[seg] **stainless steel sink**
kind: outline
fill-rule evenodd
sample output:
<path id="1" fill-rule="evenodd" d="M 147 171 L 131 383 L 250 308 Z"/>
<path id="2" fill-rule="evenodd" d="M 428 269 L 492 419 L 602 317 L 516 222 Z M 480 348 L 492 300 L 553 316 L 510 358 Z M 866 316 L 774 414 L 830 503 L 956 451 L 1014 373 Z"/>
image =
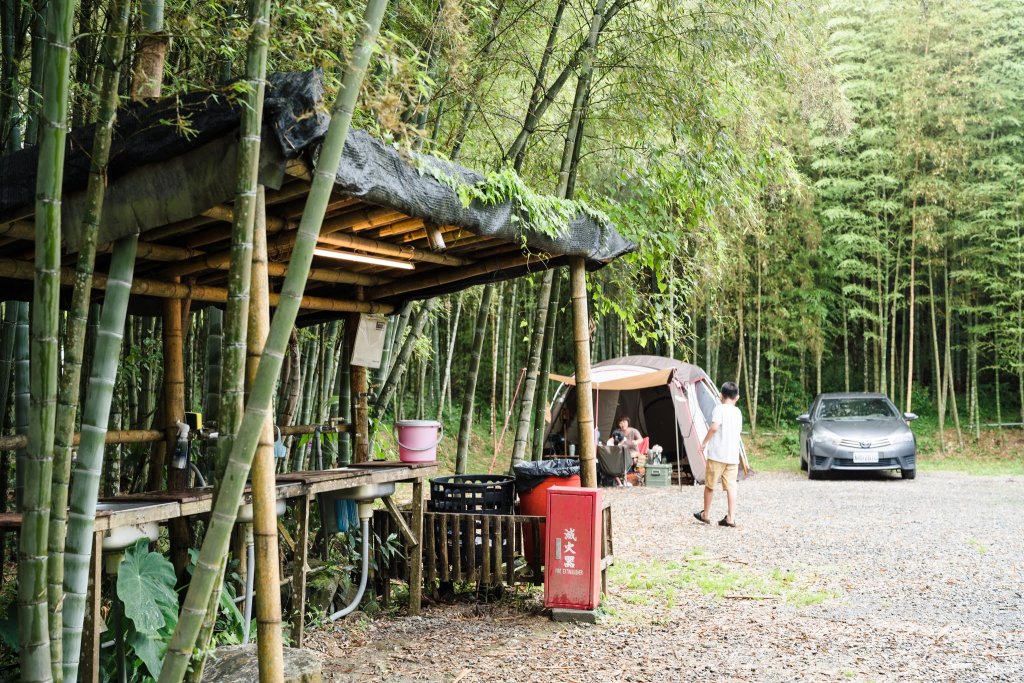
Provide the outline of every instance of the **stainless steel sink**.
<path id="1" fill-rule="evenodd" d="M 327 494 L 329 498 L 337 499 L 361 501 L 371 501 L 376 499 L 393 495 L 395 491 L 395 483 L 391 482 L 381 483 L 366 484 L 351 488 L 338 490 Z"/>
<path id="2" fill-rule="evenodd" d="M 114 527 L 107 531 L 102 540 L 102 547 L 104 551 L 120 551 L 134 544 L 139 540 L 145 538 L 151 541 L 157 540 L 159 533 L 159 526 L 157 522 L 153 521 Z M 158 503 L 136 502 L 98 502 L 96 508 L 96 512 L 117 512 L 148 507 L 159 504 Z"/>
<path id="3" fill-rule="evenodd" d="M 254 512 L 253 505 L 251 502 L 240 505 L 238 511 L 236 521 L 238 523 L 249 523 L 253 521 L 254 517 Z M 282 516 L 285 512 L 286 508 L 286 501 L 283 499 L 278 499 L 276 502 L 275 512 L 278 517 Z"/>

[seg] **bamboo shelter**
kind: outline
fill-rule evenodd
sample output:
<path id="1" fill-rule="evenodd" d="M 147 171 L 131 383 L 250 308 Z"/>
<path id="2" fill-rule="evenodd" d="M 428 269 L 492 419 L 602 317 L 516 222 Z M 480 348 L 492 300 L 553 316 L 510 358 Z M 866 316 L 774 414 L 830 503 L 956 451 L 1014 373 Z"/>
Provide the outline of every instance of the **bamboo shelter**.
<path id="1" fill-rule="evenodd" d="M 242 98 L 231 88 L 129 104 L 116 112 L 98 237 L 85 230 L 95 196 L 86 190 L 97 175 L 90 146 L 95 127 L 77 128 L 67 138 L 61 199 L 60 264 L 54 266 L 61 307 L 68 310 L 77 276 L 72 264 L 75 254 L 97 252 L 91 300 L 104 302 L 101 324 L 112 340 L 88 354 L 90 390 L 104 399 L 87 401 L 82 435 L 68 435 L 65 445 L 81 443 L 74 482 L 89 481 L 71 500 L 72 516 L 97 533 L 104 527 L 92 525 L 104 444 L 153 443 L 144 495 L 185 505 L 189 473 L 174 461 L 179 425 L 186 419 L 185 388 L 188 370 L 183 346 L 192 310 L 212 306 L 232 310 L 239 299 L 236 279 L 249 277 L 240 265 L 253 264 L 253 292 L 246 313 L 258 322 L 250 328 L 251 384 L 267 404 L 284 353 L 262 346 L 271 307 L 289 311 L 283 337 L 280 324 L 269 323 L 275 349 L 283 349 L 298 305 L 297 326 L 345 318 L 349 349 L 360 314 L 390 314 L 406 303 L 567 265 L 572 267 L 578 376 L 590 374 L 585 271 L 599 268 L 634 248 L 603 216 L 576 203 L 534 195 L 512 174 L 484 176 L 447 161 L 402 150 L 358 131 L 332 139 L 319 71 L 271 75 L 263 102 L 256 191 L 238 203 L 238 168 L 254 158 Z M 36 177 L 41 151 L 32 146 L 0 158 L 0 299 L 31 302 L 38 277 L 36 246 Z M 163 381 L 154 429 L 106 430 L 126 308 L 135 315 L 161 318 Z M 301 542 L 294 550 L 297 594 L 304 593 L 310 499 L 330 482 L 304 478 L 298 495 L 276 492 L 271 458 L 269 467 L 254 467 L 252 497 L 260 499 L 259 543 L 274 539 L 273 496 L 299 499 Z M 72 570 L 80 587 L 73 593 L 76 615 L 88 601 L 82 680 L 96 676 L 97 595 L 85 593 L 85 580 L 97 572 L 99 537 L 75 533 L 93 547 L 82 549 Z M 369 466 L 369 392 L 366 368 L 353 363 L 350 369 L 351 410 L 335 428 L 352 436 L 355 465 Z M 365 477 L 413 484 L 413 515 L 405 541 L 422 552 L 423 479 L 433 470 L 392 464 Z M 191 539 L 189 512 L 159 517 L 170 527 L 170 558 L 183 581 Z M 229 452 L 232 470 L 217 476 L 241 499 L 248 463 Z M 238 263 L 238 225 L 243 214 L 256 214 L 256 228 L 242 264 Z M 409 567 L 410 611 L 418 611 L 422 564 L 413 557 Z M 273 451 L 269 413 L 262 406 L 259 418 L 263 460 Z M 176 671 L 184 671 L 194 636 L 184 635 L 179 648 L 172 639 Z M 7 448 L 33 447 L 31 435 L 0 437 Z M 280 622 L 279 606 L 259 615 L 260 625 Z M 328 193 L 322 225 L 306 202 L 317 203 Z M 291 433 L 319 432 L 324 425 L 297 425 Z M 262 348 L 277 367 L 263 373 Z M 219 509 L 210 519 L 231 527 Z M 61 605 L 60 580 L 50 602 Z M 6 520 L 4 528 L 18 528 L 21 517 Z M 301 639 L 303 613 L 300 608 L 295 629 Z M 311 256 L 305 288 L 299 283 Z M 314 170 L 329 157 L 328 172 Z M 17 306 L 20 333 L 24 306 Z M 219 503 L 203 500 L 204 511 Z"/>
<path id="2" fill-rule="evenodd" d="M 424 298 L 567 264 L 570 257 L 582 257 L 593 270 L 634 248 L 607 220 L 583 213 L 568 220 L 570 232 L 556 236 L 539 231 L 542 210 L 515 196 L 488 204 L 475 198 L 466 206 L 464 189 L 481 185 L 483 176 L 430 156 L 408 156 L 360 131 L 353 131 L 346 143 L 302 305 L 300 325 L 355 312 L 391 312 L 404 301 Z M 204 92 L 144 105 L 134 103 L 119 113 L 108 172 L 110 180 L 99 237 L 102 253 L 120 236 L 140 235 L 133 286 L 133 312 L 157 314 L 161 298 L 222 305 L 226 300 L 240 106 L 224 94 Z M 327 119 L 321 110 L 322 88 L 318 72 L 272 75 L 265 106 L 259 180 L 267 188 L 266 203 L 271 306 L 277 305 L 276 289 L 286 272 Z M 31 285 L 32 225 L 37 149 L 29 148 L 0 158 L 0 278 L 7 298 L 28 299 Z M 89 162 L 85 140 L 91 139 L 91 126 L 72 133 L 67 154 L 63 205 L 65 254 L 76 252 Z M 64 286 L 71 283 L 73 271 L 66 267 L 60 272 Z M 94 287 L 105 290 L 107 280 L 98 274 Z M 97 273 L 105 272 L 107 263 L 98 259 Z"/>

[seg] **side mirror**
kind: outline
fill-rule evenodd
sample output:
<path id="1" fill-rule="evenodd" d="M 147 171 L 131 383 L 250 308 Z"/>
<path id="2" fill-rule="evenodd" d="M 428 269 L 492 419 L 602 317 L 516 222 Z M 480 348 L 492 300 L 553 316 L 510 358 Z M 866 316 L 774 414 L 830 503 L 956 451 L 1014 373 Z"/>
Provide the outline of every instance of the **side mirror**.
<path id="1" fill-rule="evenodd" d="M 796 419 L 798 423 L 804 424 L 808 424 L 811 422 L 809 414 L 805 413 L 800 415 Z"/>
<path id="2" fill-rule="evenodd" d="M 914 421 L 914 420 L 918 419 L 919 416 L 915 413 L 911 412 L 908 412 L 904 413 L 904 419 L 908 422 Z"/>

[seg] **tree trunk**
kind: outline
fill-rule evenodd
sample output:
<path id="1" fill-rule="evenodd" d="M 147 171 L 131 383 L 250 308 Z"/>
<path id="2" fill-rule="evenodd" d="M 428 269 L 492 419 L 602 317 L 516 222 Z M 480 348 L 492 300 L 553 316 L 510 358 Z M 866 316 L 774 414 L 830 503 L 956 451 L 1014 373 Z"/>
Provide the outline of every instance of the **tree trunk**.
<path id="1" fill-rule="evenodd" d="M 335 173 L 340 161 L 356 101 L 388 0 L 370 0 L 345 74 L 302 217 L 288 270 L 242 423 L 237 433 L 223 481 L 177 626 L 171 639 L 160 677 L 160 683 L 175 683 L 181 681 L 188 667 L 207 603 L 227 551 L 231 533 L 254 454 L 267 417 L 290 333 L 293 329 L 326 209 L 333 189 Z"/>
<path id="2" fill-rule="evenodd" d="M 487 330 L 491 302 L 495 288 L 494 284 L 487 284 L 482 290 L 471 350 L 470 360 L 464 388 L 461 416 L 456 455 L 456 474 L 465 474 L 467 465 L 468 453 L 472 431 L 474 404 L 482 352 Z"/>

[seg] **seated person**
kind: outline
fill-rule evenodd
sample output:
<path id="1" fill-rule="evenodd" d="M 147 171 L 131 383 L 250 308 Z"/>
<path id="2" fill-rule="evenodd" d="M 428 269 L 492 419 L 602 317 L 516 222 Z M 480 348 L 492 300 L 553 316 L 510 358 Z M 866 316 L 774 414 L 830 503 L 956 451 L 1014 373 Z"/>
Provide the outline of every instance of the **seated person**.
<path id="1" fill-rule="evenodd" d="M 622 444 L 626 446 L 633 453 L 637 452 L 642 441 L 643 437 L 638 430 L 630 426 L 630 419 L 626 416 L 622 416 L 618 423 L 618 429 L 622 432 L 624 436 Z"/>

